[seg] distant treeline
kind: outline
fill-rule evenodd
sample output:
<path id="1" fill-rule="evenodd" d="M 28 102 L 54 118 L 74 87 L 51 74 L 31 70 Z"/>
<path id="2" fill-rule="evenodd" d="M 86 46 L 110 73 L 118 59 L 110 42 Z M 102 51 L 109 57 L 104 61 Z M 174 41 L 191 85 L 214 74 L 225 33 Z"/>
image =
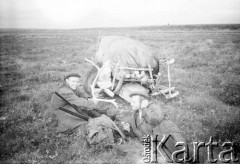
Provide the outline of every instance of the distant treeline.
<path id="1" fill-rule="evenodd" d="M 168 30 L 187 30 L 185 31 L 192 30 L 240 30 L 240 24 L 209 24 L 199 25 L 201 24 L 195 25 L 173 25 L 169 24 L 171 25 L 157 26 L 140 27 L 137 28 L 142 29 L 151 29 Z"/>
<path id="2" fill-rule="evenodd" d="M 104 30 L 115 30 L 119 31 L 128 29 L 131 30 L 152 30 L 171 31 L 188 31 L 207 30 L 240 30 L 240 24 L 208 24 L 184 25 L 173 25 L 169 24 L 167 25 L 162 25 L 156 26 L 158 25 L 150 26 L 146 26 L 126 27 L 105 27 L 93 28 L 89 28 L 69 29 L 34 29 L 14 28 L 0 28 L 0 32 L 50 32 L 50 33 L 54 31 L 55 32 L 60 32 L 60 33 L 68 31 L 77 32 L 84 32 L 89 31 L 89 30 L 98 32 Z"/>

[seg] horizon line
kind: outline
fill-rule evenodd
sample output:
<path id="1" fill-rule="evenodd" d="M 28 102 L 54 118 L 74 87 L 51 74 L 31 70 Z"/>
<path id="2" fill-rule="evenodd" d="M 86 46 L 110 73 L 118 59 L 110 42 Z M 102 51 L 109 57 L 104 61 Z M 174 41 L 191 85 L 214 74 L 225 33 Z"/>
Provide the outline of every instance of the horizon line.
<path id="1" fill-rule="evenodd" d="M 87 27 L 71 28 L 29 28 L 25 27 L 27 28 L 22 27 L 24 28 L 14 27 L 10 27 L 4 28 L 6 27 L 0 27 L 0 29 L 11 29 L 28 30 L 26 29 L 31 30 L 71 30 L 88 29 L 98 29 L 102 28 L 100 29 L 115 28 L 113 29 L 118 28 L 138 28 L 155 27 L 160 27 L 177 26 L 193 26 L 208 25 L 212 26 L 217 25 L 240 25 L 240 23 L 218 23 L 210 24 L 206 23 L 208 24 L 172 24 L 156 25 L 151 25 L 135 26 L 110 26 L 94 27 Z"/>

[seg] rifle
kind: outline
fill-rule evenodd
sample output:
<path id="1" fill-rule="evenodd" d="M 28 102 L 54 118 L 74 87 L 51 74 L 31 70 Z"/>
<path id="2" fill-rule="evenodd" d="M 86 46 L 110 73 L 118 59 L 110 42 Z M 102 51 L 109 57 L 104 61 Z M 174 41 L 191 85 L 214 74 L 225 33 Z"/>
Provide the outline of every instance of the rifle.
<path id="1" fill-rule="evenodd" d="M 63 111 L 73 115 L 82 119 L 87 120 L 90 118 L 92 118 L 88 116 L 81 113 L 83 111 L 80 109 L 75 105 L 71 103 L 61 96 L 59 93 L 55 92 L 55 94 L 61 98 L 63 100 L 69 105 L 77 111 L 78 113 L 73 112 L 62 107 L 59 107 L 59 109 Z"/>
<path id="2" fill-rule="evenodd" d="M 91 118 L 84 115 L 79 114 L 71 111 L 62 107 L 59 107 L 59 109 L 65 112 L 75 116 L 82 119 L 86 121 L 88 121 L 88 119 Z"/>

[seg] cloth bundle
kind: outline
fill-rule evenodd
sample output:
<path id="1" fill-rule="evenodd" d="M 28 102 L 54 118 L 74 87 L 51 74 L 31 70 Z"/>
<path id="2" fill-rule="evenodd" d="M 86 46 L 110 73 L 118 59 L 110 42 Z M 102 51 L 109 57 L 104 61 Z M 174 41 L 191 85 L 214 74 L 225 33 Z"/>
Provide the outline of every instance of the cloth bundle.
<path id="1" fill-rule="evenodd" d="M 102 38 L 100 43 L 99 44 L 98 50 L 96 54 L 96 58 L 97 62 L 102 64 L 109 60 L 114 63 L 117 64 L 117 63 L 121 66 L 138 67 L 148 68 L 148 63 L 150 64 L 152 68 L 154 68 L 158 65 L 156 61 L 153 57 L 151 50 L 146 46 L 140 42 L 127 37 L 119 36 L 107 36 Z"/>

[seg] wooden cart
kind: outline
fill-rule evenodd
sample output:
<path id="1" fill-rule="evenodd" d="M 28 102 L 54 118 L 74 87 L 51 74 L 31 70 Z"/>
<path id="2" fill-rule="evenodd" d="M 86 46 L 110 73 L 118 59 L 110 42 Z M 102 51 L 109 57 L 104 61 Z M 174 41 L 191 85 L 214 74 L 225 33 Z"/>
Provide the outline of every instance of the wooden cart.
<path id="1" fill-rule="evenodd" d="M 106 88 L 102 89 L 111 97 L 115 97 L 113 96 L 118 93 L 122 86 L 126 83 L 132 83 L 130 82 L 138 83 L 147 88 L 150 90 L 150 96 L 155 96 L 160 94 L 164 95 L 166 99 L 169 99 L 175 97 L 179 95 L 179 92 L 174 89 L 176 88 L 171 86 L 170 69 L 170 65 L 174 63 L 174 59 L 170 59 L 170 60 L 161 58 L 163 59 L 159 59 L 159 70 L 158 74 L 153 74 L 153 70 L 149 63 L 147 68 L 127 67 L 120 66 L 119 63 L 113 63 L 112 62 L 113 66 L 111 74 L 111 83 L 112 83 L 110 88 Z M 97 68 L 98 72 L 96 77 L 95 78 L 91 87 L 93 98 L 98 98 L 95 94 L 96 87 L 97 81 L 102 70 L 102 68 L 101 68 L 93 62 L 91 60 L 85 59 L 87 61 Z M 161 80 L 163 77 L 161 72 L 164 68 L 164 66 L 167 71 L 167 77 L 168 85 L 166 86 L 162 85 Z M 108 99 L 107 101 L 112 101 L 112 99 Z"/>

